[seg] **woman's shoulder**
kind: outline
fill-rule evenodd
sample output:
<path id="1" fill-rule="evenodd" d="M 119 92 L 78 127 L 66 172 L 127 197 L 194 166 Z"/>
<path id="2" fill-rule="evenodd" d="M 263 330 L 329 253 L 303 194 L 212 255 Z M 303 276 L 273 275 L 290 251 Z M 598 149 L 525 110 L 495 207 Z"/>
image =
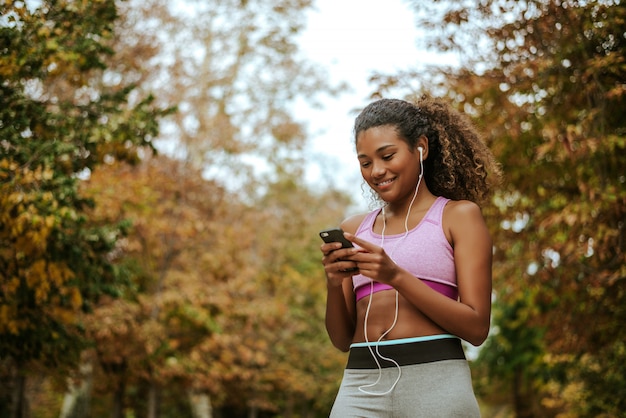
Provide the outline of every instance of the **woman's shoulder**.
<path id="1" fill-rule="evenodd" d="M 366 213 L 361 213 L 350 216 L 345 219 L 341 224 L 341 227 L 344 231 L 355 234 L 358 229 L 367 216 L 373 212 L 368 212 Z"/>
<path id="2" fill-rule="evenodd" d="M 474 202 L 467 200 L 450 200 L 445 207 L 443 217 L 443 222 L 444 230 L 448 230 L 454 235 L 454 231 L 461 233 L 469 233 L 477 227 L 481 229 L 485 226 L 485 221 L 480 206 Z"/>
<path id="3" fill-rule="evenodd" d="M 468 200 L 448 200 L 446 206 L 445 211 L 452 215 L 463 216 L 475 214 L 477 212 L 481 212 L 479 205 L 472 201 Z"/>
<path id="4" fill-rule="evenodd" d="M 449 224 L 462 223 L 478 218 L 482 218 L 482 212 L 480 206 L 473 201 L 465 200 L 449 200 L 444 209 L 444 219 L 448 221 Z"/>

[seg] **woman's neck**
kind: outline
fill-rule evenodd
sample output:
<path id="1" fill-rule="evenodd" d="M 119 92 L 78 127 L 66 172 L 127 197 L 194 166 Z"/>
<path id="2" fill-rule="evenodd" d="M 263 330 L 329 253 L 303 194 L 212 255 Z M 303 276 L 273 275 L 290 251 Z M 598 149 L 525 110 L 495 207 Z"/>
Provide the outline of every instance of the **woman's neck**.
<path id="1" fill-rule="evenodd" d="M 413 201 L 413 194 L 410 195 L 398 201 L 386 203 L 385 212 L 388 219 L 398 217 L 405 218 L 410 208 L 412 214 L 422 212 L 429 209 L 436 198 L 424 184 L 422 184 L 414 201 Z"/>

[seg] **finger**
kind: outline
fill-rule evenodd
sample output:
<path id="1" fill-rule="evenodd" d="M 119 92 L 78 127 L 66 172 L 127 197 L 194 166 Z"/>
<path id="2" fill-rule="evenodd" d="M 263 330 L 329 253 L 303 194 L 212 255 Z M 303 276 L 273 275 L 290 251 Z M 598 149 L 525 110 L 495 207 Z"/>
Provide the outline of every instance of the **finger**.
<path id="1" fill-rule="evenodd" d="M 377 246 L 350 233 L 346 232 L 345 231 L 344 235 L 347 239 L 362 248 L 370 252 L 376 252 L 380 247 Z"/>
<path id="2" fill-rule="evenodd" d="M 356 263 L 348 261 L 338 261 L 325 266 L 326 273 L 335 276 L 347 277 L 353 275 L 358 274 L 358 268 Z"/>
<path id="3" fill-rule="evenodd" d="M 338 269 L 341 274 L 345 274 L 350 276 L 355 275 L 359 273 L 359 268 L 357 264 L 358 263 L 350 262 L 345 262 L 345 261 L 340 265 L 343 266 Z"/>
<path id="4" fill-rule="evenodd" d="M 328 255 L 333 251 L 341 248 L 341 244 L 336 242 L 332 242 L 334 243 L 326 243 L 322 244 L 320 248 L 322 252 L 324 255 Z"/>

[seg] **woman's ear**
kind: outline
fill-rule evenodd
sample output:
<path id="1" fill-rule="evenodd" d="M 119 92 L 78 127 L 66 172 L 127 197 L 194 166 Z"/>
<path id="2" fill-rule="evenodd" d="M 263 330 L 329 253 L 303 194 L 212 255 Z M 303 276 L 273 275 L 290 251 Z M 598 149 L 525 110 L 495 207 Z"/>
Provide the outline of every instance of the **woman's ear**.
<path id="1" fill-rule="evenodd" d="M 427 158 L 428 154 L 428 139 L 424 136 L 422 135 L 419 139 L 416 146 L 417 151 L 419 154 L 421 162 L 422 161 L 423 161 Z"/>

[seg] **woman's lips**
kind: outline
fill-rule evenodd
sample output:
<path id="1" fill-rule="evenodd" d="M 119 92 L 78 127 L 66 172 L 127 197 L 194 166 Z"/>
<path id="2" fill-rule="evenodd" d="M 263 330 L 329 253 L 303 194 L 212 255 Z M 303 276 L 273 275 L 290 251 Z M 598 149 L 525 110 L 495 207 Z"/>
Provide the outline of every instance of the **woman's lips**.
<path id="1" fill-rule="evenodd" d="M 396 180 L 396 177 L 390 179 L 388 179 L 381 182 L 375 183 L 377 187 L 383 189 L 387 187 L 391 184 Z"/>

